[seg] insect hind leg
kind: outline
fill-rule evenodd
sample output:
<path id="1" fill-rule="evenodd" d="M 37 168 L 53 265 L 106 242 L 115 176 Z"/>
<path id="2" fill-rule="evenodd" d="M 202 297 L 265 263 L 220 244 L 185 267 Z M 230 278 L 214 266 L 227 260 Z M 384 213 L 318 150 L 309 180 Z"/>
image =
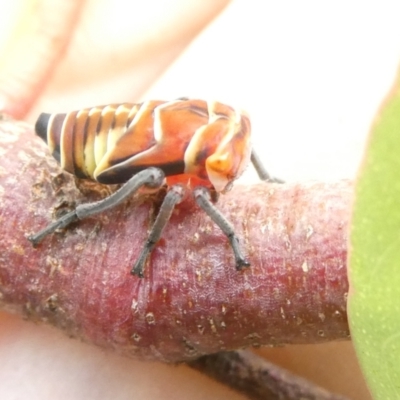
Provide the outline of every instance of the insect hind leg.
<path id="1" fill-rule="evenodd" d="M 160 238 L 165 227 L 170 219 L 175 206 L 183 200 L 185 190 L 182 185 L 174 185 L 168 191 L 163 201 L 158 214 L 149 234 L 145 244 L 139 257 L 132 269 L 131 274 L 143 278 L 143 273 L 145 262 Z"/>
<path id="2" fill-rule="evenodd" d="M 219 227 L 227 237 L 234 253 L 236 265 L 236 269 L 240 270 L 251 265 L 242 254 L 239 244 L 239 240 L 234 231 L 232 226 L 225 217 L 212 203 L 210 191 L 206 188 L 201 186 L 194 189 L 194 196 L 197 203 L 206 213 Z"/>
<path id="3" fill-rule="evenodd" d="M 28 237 L 28 239 L 33 245 L 35 247 L 48 235 L 58 229 L 63 228 L 74 222 L 102 212 L 106 210 L 114 207 L 122 202 L 128 197 L 136 192 L 143 186 L 147 186 L 153 188 L 157 188 L 163 185 L 165 178 L 164 172 L 157 168 L 148 168 L 135 175 L 129 180 L 117 191 L 101 201 L 86 204 L 78 205 L 75 210 L 66 214 L 37 233 Z"/>

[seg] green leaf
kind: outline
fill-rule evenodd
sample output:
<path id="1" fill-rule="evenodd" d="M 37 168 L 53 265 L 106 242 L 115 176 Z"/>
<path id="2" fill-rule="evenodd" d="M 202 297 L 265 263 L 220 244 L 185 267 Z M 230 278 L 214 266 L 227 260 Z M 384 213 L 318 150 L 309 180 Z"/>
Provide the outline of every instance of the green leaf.
<path id="1" fill-rule="evenodd" d="M 348 309 L 351 331 L 356 350 L 366 378 L 374 398 L 389 400 L 400 399 L 400 76 L 380 111 L 373 126 L 365 157 L 355 189 L 355 199 L 350 238 L 349 270 L 350 288 Z"/>

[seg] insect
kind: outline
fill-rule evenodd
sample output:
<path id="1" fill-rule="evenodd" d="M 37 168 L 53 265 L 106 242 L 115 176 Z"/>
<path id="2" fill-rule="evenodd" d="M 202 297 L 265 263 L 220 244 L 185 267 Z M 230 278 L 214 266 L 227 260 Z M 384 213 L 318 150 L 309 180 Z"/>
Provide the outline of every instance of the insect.
<path id="1" fill-rule="evenodd" d="M 38 245 L 45 236 L 76 221 L 112 208 L 143 187 L 156 190 L 167 184 L 168 190 L 140 255 L 132 269 L 131 274 L 142 277 L 146 260 L 160 238 L 163 230 L 169 220 L 176 205 L 181 202 L 187 191 L 191 190 L 197 203 L 220 228 L 227 237 L 234 253 L 237 271 L 250 265 L 240 249 L 239 240 L 229 222 L 213 203 L 213 193 L 224 193 L 230 189 L 234 180 L 240 176 L 251 160 L 262 180 L 273 180 L 264 169 L 250 142 L 251 129 L 248 115 L 224 104 L 195 99 L 181 98 L 173 101 L 148 101 L 136 104 L 124 103 L 88 108 L 64 114 L 41 114 L 36 122 L 35 131 L 47 144 L 52 154 L 60 163 L 62 168 L 79 178 L 93 180 L 103 184 L 124 184 L 118 190 L 103 200 L 93 203 L 78 205 L 75 210 L 66 214 L 37 233 L 28 237 L 34 246 Z"/>

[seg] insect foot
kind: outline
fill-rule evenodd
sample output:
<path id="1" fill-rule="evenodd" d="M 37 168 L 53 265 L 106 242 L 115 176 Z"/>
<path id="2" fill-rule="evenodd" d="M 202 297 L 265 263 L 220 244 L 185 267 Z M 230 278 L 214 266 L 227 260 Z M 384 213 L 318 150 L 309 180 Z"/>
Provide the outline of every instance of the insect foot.
<path id="1" fill-rule="evenodd" d="M 242 254 L 239 244 L 239 240 L 234 231 L 233 227 L 221 212 L 212 204 L 210 191 L 206 187 L 199 186 L 194 189 L 194 196 L 197 203 L 206 213 L 219 227 L 227 237 L 230 243 L 235 256 L 236 268 L 237 270 L 241 270 L 245 267 L 249 267 L 250 264 L 245 258 Z"/>

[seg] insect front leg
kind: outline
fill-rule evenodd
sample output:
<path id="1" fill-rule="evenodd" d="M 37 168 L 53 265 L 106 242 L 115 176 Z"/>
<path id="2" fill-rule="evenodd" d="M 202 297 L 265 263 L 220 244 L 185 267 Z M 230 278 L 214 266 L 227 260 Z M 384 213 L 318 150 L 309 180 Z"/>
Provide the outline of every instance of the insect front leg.
<path id="1" fill-rule="evenodd" d="M 253 148 L 252 147 L 251 156 L 251 161 L 260 179 L 264 181 L 279 183 L 283 183 L 284 181 L 278 178 L 273 177 L 268 173 L 263 164 L 260 158 Z"/>
<path id="2" fill-rule="evenodd" d="M 119 204 L 138 190 L 143 186 L 147 186 L 153 188 L 158 188 L 163 185 L 165 177 L 163 171 L 157 168 L 148 168 L 135 175 L 118 190 L 107 198 L 97 202 L 86 204 L 78 205 L 75 210 L 66 214 L 57 220 L 50 224 L 45 228 L 37 233 L 28 237 L 28 240 L 36 247 L 47 235 L 52 233 L 59 228 L 63 228 L 74 222 L 102 212 Z"/>
<path id="3" fill-rule="evenodd" d="M 201 186 L 194 189 L 194 196 L 197 203 L 207 214 L 219 227 L 227 237 L 230 243 L 235 256 L 236 268 L 238 271 L 245 267 L 249 267 L 250 264 L 245 258 L 242 254 L 239 244 L 239 240 L 234 231 L 232 226 L 221 212 L 212 204 L 210 191 L 206 188 Z"/>
<path id="4" fill-rule="evenodd" d="M 141 278 L 144 276 L 143 273 L 145 263 L 149 255 L 160 238 L 163 231 L 171 216 L 175 206 L 182 201 L 185 191 L 184 187 L 180 185 L 175 185 L 170 188 L 165 197 L 161 206 L 158 214 L 149 234 L 145 244 L 139 257 L 132 269 L 131 273 Z"/>

